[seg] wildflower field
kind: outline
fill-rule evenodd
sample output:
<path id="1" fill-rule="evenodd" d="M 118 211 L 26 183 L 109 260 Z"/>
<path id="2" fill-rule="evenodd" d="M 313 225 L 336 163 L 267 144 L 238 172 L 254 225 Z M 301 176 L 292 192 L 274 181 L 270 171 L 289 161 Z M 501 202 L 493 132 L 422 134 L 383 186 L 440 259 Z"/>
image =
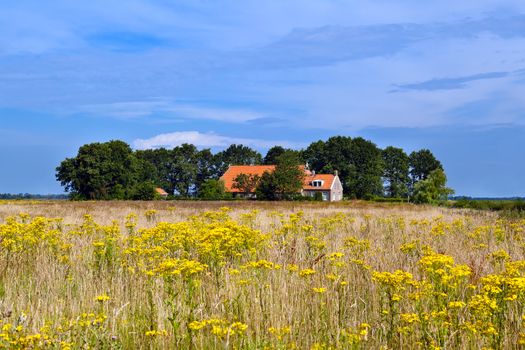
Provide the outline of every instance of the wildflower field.
<path id="1" fill-rule="evenodd" d="M 233 208 L 225 208 L 223 203 L 163 202 L 107 202 L 103 203 L 35 202 L 0 202 L 0 349 L 326 349 L 440 349 L 519 349 L 525 345 L 525 219 L 486 212 L 400 205 L 293 203 L 226 203 Z"/>

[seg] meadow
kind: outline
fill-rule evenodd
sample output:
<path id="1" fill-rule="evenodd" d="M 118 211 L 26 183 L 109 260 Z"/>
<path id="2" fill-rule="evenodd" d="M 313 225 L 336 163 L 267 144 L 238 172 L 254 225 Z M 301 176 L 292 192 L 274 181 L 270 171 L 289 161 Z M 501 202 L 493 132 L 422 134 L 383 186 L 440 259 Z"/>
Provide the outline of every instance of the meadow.
<path id="1" fill-rule="evenodd" d="M 0 202 L 0 349 L 281 349 L 514 349 L 525 347 L 525 219 L 518 217 L 505 217 L 493 212 L 401 204 L 352 202 L 335 204 L 314 203 L 202 202 Z"/>

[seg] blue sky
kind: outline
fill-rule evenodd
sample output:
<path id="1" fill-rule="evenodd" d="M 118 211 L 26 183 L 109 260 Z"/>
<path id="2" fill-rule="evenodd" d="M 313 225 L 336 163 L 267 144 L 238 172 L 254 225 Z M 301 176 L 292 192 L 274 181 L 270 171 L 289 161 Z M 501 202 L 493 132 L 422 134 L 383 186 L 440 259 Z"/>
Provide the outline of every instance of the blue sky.
<path id="1" fill-rule="evenodd" d="M 135 148 L 173 146 L 186 142 L 219 150 L 231 143 L 245 143 L 262 151 L 275 144 L 297 148 L 333 135 L 364 136 L 382 147 L 393 145 L 409 151 L 429 147 L 444 164 L 451 185 L 459 195 L 482 196 L 525 196 L 525 156 L 525 2 L 516 0 L 440 1 L 391 0 L 201 1 L 134 0 L 120 1 L 8 1 L 0 0 L 0 192 L 60 193 L 61 189 L 54 179 L 54 169 L 63 158 L 74 156 L 79 146 L 89 142 L 123 139 Z"/>

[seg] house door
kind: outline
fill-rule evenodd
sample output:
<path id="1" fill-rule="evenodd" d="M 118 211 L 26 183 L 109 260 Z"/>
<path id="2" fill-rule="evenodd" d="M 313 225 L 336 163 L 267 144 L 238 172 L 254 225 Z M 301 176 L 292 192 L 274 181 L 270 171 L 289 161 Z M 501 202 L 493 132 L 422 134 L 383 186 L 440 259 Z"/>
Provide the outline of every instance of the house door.
<path id="1" fill-rule="evenodd" d="M 322 197 L 323 201 L 328 201 L 329 198 L 327 197 L 329 197 L 328 192 L 322 192 Z"/>

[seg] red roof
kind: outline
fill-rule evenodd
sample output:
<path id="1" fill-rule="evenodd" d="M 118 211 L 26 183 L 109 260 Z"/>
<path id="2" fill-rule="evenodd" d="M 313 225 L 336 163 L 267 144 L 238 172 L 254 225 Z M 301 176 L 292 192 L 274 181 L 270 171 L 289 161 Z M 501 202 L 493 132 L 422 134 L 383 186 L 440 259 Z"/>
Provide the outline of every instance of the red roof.
<path id="1" fill-rule="evenodd" d="M 156 188 L 155 191 L 161 196 L 168 196 L 168 194 L 164 189 L 160 188 Z"/>
<path id="2" fill-rule="evenodd" d="M 224 183 L 227 192 L 241 192 L 239 189 L 233 188 L 235 178 L 240 174 L 255 175 L 262 176 L 264 172 L 273 172 L 275 169 L 275 165 L 231 165 L 221 178 Z M 333 183 L 335 176 L 331 174 L 317 174 L 313 175 L 308 169 L 307 171 L 303 165 L 299 167 L 304 170 L 305 174 L 303 190 L 329 190 Z M 312 180 L 322 180 L 322 186 L 318 187 L 312 186 Z"/>
<path id="3" fill-rule="evenodd" d="M 220 179 L 224 182 L 225 187 L 227 192 L 242 192 L 238 189 L 233 187 L 235 178 L 240 174 L 255 175 L 262 176 L 264 172 L 273 172 L 275 168 L 275 165 L 234 165 L 229 167 L 227 171 L 223 175 Z"/>
<path id="4" fill-rule="evenodd" d="M 331 174 L 317 174 L 313 175 L 309 175 L 305 176 L 304 181 L 303 190 L 330 190 L 334 180 L 335 180 L 335 175 Z M 312 183 L 315 180 L 321 180 L 321 186 L 313 186 Z"/>

